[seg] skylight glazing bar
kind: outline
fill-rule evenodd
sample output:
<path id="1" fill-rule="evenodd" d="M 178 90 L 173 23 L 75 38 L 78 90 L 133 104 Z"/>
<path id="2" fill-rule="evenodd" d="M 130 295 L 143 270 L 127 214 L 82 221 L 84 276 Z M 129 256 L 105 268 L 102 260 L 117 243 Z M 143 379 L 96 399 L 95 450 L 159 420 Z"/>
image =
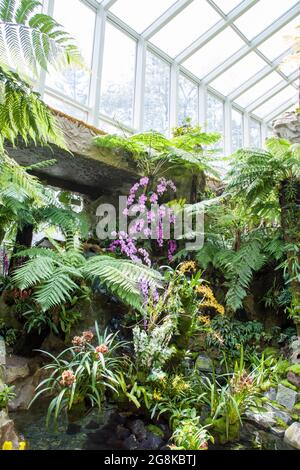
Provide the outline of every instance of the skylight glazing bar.
<path id="1" fill-rule="evenodd" d="M 258 2 L 260 0 L 245 0 L 239 5 L 233 9 L 231 13 L 217 23 L 190 45 L 175 58 L 177 62 L 181 63 L 188 59 L 192 55 L 196 52 L 218 34 L 224 30 L 228 26 L 232 24 L 238 18 L 242 15 Z"/>
<path id="2" fill-rule="evenodd" d="M 297 101 L 294 99 L 296 98 L 291 98 L 285 102 L 275 110 L 271 113 L 269 115 L 265 116 L 263 120 L 266 122 L 272 121 L 274 119 L 282 113 L 284 112 L 292 106 L 297 104 Z"/>
<path id="3" fill-rule="evenodd" d="M 298 3 L 287 12 L 275 21 L 274 23 L 264 30 L 251 41 L 230 57 L 224 62 L 217 67 L 210 73 L 203 78 L 204 82 L 208 84 L 213 81 L 234 65 L 239 61 L 245 57 L 248 53 L 255 50 L 256 48 L 284 26 L 298 16 L 300 12 L 300 7 Z"/>
<path id="4" fill-rule="evenodd" d="M 102 8 L 107 9 L 108 9 L 115 4 L 117 0 L 102 0 L 101 5 Z"/>
<path id="5" fill-rule="evenodd" d="M 238 88 L 228 95 L 228 98 L 232 101 L 236 100 L 240 96 L 251 88 L 257 83 L 266 77 L 279 67 L 283 62 L 290 52 L 290 49 L 288 49 L 278 57 L 275 61 L 271 62 L 270 66 L 268 65 L 244 83 Z"/>
<path id="6" fill-rule="evenodd" d="M 248 106 L 246 107 L 246 111 L 251 112 L 252 112 L 257 108 L 266 102 L 271 98 L 281 91 L 283 90 L 291 84 L 294 84 L 298 77 L 298 72 L 294 72 L 287 80 L 284 80 L 280 82 L 275 86 L 267 92 L 254 101 Z"/>
<path id="7" fill-rule="evenodd" d="M 182 11 L 190 4 L 191 4 L 193 0 L 179 0 L 175 3 L 142 33 L 142 36 L 147 40 L 153 36 L 169 22 Z"/>

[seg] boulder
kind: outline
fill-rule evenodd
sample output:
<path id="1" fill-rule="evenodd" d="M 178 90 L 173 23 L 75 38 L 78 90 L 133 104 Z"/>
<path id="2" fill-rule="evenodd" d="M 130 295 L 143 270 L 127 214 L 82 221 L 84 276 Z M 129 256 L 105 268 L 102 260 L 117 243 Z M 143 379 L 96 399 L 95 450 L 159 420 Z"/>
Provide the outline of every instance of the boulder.
<path id="1" fill-rule="evenodd" d="M 291 352 L 290 357 L 289 359 L 292 364 L 300 364 L 300 339 L 297 339 L 290 344 L 290 350 Z"/>
<path id="2" fill-rule="evenodd" d="M 29 376 L 30 374 L 30 370 L 27 359 L 22 357 L 12 355 L 7 357 L 5 372 L 5 380 L 7 384 L 11 384 L 16 382 L 18 380 L 23 379 Z"/>
<path id="3" fill-rule="evenodd" d="M 264 391 L 264 396 L 269 400 L 274 401 L 276 400 L 277 390 L 273 387 L 270 388 L 270 389 L 265 392 Z"/>
<path id="4" fill-rule="evenodd" d="M 300 376 L 291 371 L 289 371 L 287 375 L 287 380 L 298 388 L 300 388 Z"/>
<path id="5" fill-rule="evenodd" d="M 6 348 L 4 339 L 0 336 L 0 367 L 5 365 L 6 363 Z"/>
<path id="6" fill-rule="evenodd" d="M 36 388 L 41 378 L 40 359 L 30 359 L 13 355 L 7 357 L 7 360 L 5 370 L 5 382 L 10 385 L 14 385 L 14 392 L 16 395 L 14 399 L 9 402 L 9 411 L 23 410 L 27 410 L 30 403 L 34 396 Z"/>
<path id="7" fill-rule="evenodd" d="M 146 439 L 147 435 L 147 429 L 143 421 L 139 419 L 137 419 L 132 422 L 128 423 L 127 426 L 129 428 L 139 441 Z"/>
<path id="8" fill-rule="evenodd" d="M 289 388 L 284 386 L 280 384 L 279 383 L 277 393 L 276 400 L 279 404 L 283 406 L 289 410 L 292 410 L 296 402 L 297 398 L 297 392 Z"/>
<path id="9" fill-rule="evenodd" d="M 292 143 L 300 143 L 300 114 L 292 111 L 293 112 L 289 111 L 284 113 L 277 118 L 272 122 L 272 126 L 275 134 L 278 137 L 283 138 L 288 140 Z"/>
<path id="10" fill-rule="evenodd" d="M 124 449 L 129 450 L 136 450 L 139 448 L 139 444 L 135 436 L 136 435 L 131 434 L 127 439 L 125 439 L 123 443 Z"/>
<path id="11" fill-rule="evenodd" d="M 2 449 L 2 446 L 4 442 L 9 441 L 7 442 L 12 442 L 14 448 L 17 449 L 18 447 L 18 442 L 19 440 L 16 432 L 15 429 L 13 420 L 10 419 L 6 411 L 2 410 L 1 412 L 0 410 L 0 449 Z"/>
<path id="12" fill-rule="evenodd" d="M 297 449 L 300 449 L 300 423 L 298 423 L 294 422 L 285 432 L 284 439 L 285 442 L 293 447 Z"/>
<path id="13" fill-rule="evenodd" d="M 274 428 L 277 424 L 276 415 L 274 411 L 265 411 L 259 412 L 248 411 L 244 414 L 247 420 L 248 421 L 256 426 L 261 429 L 265 430 L 269 430 L 273 427 Z"/>
<path id="14" fill-rule="evenodd" d="M 199 355 L 196 360 L 195 367 L 200 371 L 207 372 L 211 372 L 213 369 L 213 364 L 212 359 L 207 356 L 201 355 Z"/>

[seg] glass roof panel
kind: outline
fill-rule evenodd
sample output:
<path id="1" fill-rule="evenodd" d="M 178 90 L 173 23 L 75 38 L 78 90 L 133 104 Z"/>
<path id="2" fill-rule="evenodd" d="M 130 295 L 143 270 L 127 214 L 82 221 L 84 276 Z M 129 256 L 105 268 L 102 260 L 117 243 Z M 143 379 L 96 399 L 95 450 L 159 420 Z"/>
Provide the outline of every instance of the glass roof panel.
<path id="1" fill-rule="evenodd" d="M 214 2 L 226 15 L 238 5 L 241 3 L 241 0 L 215 0 Z"/>
<path id="2" fill-rule="evenodd" d="M 251 76 L 256 73 L 260 70 L 266 65 L 264 61 L 255 53 L 251 52 L 226 71 L 216 79 L 209 84 L 218 91 L 225 95 L 227 95 L 233 91 L 241 85 Z"/>
<path id="3" fill-rule="evenodd" d="M 296 18 L 269 38 L 269 39 L 260 45 L 258 49 L 265 55 L 266 55 L 268 59 L 273 60 L 288 49 L 290 48 L 291 42 L 288 36 L 292 35 L 295 31 L 295 27 L 299 24 L 299 18 Z"/>
<path id="4" fill-rule="evenodd" d="M 172 57 L 174 57 L 182 51 L 222 18 L 205 0 L 195 0 L 157 33 L 151 40 L 151 42 L 166 52 Z"/>
<path id="5" fill-rule="evenodd" d="M 240 37 L 230 28 L 227 28 L 216 36 L 209 42 L 183 63 L 185 67 L 201 78 L 211 71 L 217 66 L 242 47 L 244 43 Z"/>
<path id="6" fill-rule="evenodd" d="M 247 38 L 251 40 L 269 26 L 277 19 L 294 5 L 297 3 L 297 0 L 261 0 L 238 19 L 235 22 L 236 26 L 240 29 Z"/>
<path id="7" fill-rule="evenodd" d="M 280 70 L 287 76 L 291 75 L 291 74 L 297 70 L 297 64 L 294 62 L 293 62 L 286 60 L 279 66 L 279 70 Z"/>
<path id="8" fill-rule="evenodd" d="M 139 33 L 141 33 L 172 5 L 177 2 L 174 0 L 118 0 L 110 9 L 110 11 L 135 30 Z"/>
<path id="9" fill-rule="evenodd" d="M 257 84 L 252 87 L 246 92 L 240 96 L 235 100 L 241 107 L 246 107 L 259 98 L 265 93 L 272 89 L 276 85 L 283 80 L 281 76 L 278 73 L 274 72 L 258 82 Z"/>
<path id="10" fill-rule="evenodd" d="M 254 113 L 258 116 L 263 118 L 265 117 L 274 111 L 283 104 L 290 99 L 294 98 L 295 96 L 295 103 L 297 100 L 297 91 L 293 86 L 289 86 L 277 94 L 276 95 L 254 111 Z"/>

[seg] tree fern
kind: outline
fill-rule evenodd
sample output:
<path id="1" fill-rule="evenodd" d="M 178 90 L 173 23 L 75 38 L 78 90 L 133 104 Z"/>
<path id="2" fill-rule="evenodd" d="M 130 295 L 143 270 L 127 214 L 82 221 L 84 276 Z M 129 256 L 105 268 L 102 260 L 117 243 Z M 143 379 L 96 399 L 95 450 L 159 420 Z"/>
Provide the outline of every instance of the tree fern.
<path id="1" fill-rule="evenodd" d="M 30 69 L 37 73 L 37 64 L 47 71 L 49 64 L 56 66 L 65 66 L 71 64 L 82 64 L 82 59 L 78 49 L 75 45 L 73 40 L 51 16 L 44 14 L 39 11 L 42 6 L 41 2 L 30 0 L 21 0 L 17 1 L 9 0 L 0 0 L 0 49 L 1 53 L 0 64 L 8 66 L 13 62 L 15 69 L 26 70 Z"/>

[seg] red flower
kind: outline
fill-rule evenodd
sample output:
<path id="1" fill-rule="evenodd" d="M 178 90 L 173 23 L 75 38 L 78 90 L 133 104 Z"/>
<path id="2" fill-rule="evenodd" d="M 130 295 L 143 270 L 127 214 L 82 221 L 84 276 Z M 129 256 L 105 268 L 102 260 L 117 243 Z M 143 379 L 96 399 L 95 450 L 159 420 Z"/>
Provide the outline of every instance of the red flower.
<path id="1" fill-rule="evenodd" d="M 90 331 L 85 331 L 84 333 L 83 331 L 82 338 L 87 342 L 91 342 L 94 336 L 94 334 Z"/>
<path id="2" fill-rule="evenodd" d="M 108 347 L 104 344 L 100 345 L 96 347 L 96 352 L 99 353 L 106 354 L 108 351 Z"/>
<path id="3" fill-rule="evenodd" d="M 74 374 L 71 370 L 67 370 L 62 373 L 60 384 L 61 385 L 64 387 L 71 387 L 74 383 L 76 380 L 76 378 Z"/>

